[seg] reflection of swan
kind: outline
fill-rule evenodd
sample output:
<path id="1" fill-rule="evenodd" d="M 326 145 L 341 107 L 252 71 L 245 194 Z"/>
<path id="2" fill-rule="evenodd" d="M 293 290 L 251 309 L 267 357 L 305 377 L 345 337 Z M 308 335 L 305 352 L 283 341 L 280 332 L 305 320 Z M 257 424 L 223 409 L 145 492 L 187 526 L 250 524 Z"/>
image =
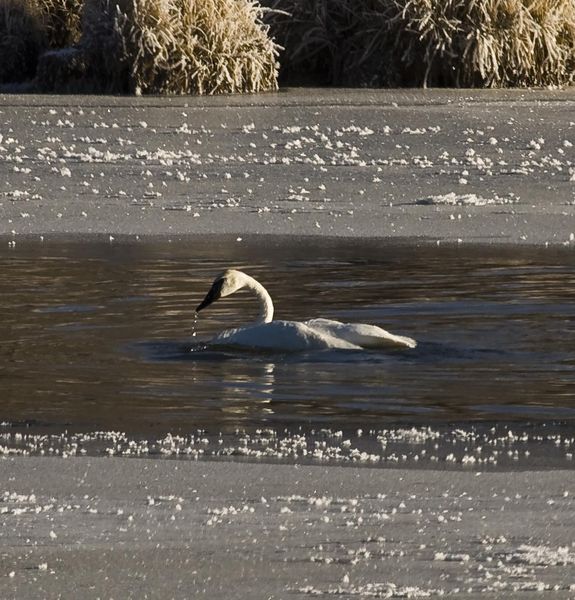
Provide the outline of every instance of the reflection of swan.
<path id="1" fill-rule="evenodd" d="M 244 364 L 240 369 L 233 368 L 222 373 L 221 400 L 221 410 L 226 416 L 235 420 L 274 415 L 275 369 L 275 363 L 263 363 L 259 361 L 253 361 L 247 369 Z"/>
<path id="2" fill-rule="evenodd" d="M 416 346 L 416 341 L 410 338 L 392 334 L 376 326 L 365 324 L 347 324 L 325 319 L 313 319 L 305 322 L 287 321 L 272 321 L 274 312 L 272 300 L 265 288 L 251 276 L 236 270 L 227 270 L 216 278 L 211 288 L 202 302 L 195 311 L 199 312 L 220 298 L 230 295 L 243 288 L 247 288 L 255 294 L 260 304 L 260 314 L 255 324 L 223 331 L 212 340 L 212 344 L 290 351 L 313 349 L 354 349 L 388 347 L 405 347 L 412 348 Z"/>

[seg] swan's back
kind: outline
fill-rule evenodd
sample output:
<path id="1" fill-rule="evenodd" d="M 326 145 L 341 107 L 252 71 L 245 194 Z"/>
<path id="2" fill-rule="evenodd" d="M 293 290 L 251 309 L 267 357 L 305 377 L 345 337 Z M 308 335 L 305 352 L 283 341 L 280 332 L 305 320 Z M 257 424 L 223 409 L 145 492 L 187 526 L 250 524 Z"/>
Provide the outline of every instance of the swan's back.
<path id="1" fill-rule="evenodd" d="M 341 338 L 334 336 L 327 331 L 321 331 L 301 322 L 279 320 L 266 323 L 226 330 L 215 337 L 210 343 L 215 345 L 245 347 L 256 349 L 283 351 L 288 352 L 319 349 L 360 349 L 361 347 Z"/>
<path id="2" fill-rule="evenodd" d="M 417 343 L 414 339 L 404 336 L 395 335 L 375 325 L 365 324 L 360 323 L 356 324 L 343 323 L 327 319 L 319 318 L 304 322 L 308 327 L 323 335 L 328 335 L 351 344 L 357 347 L 364 348 L 399 347 L 415 348 Z"/>

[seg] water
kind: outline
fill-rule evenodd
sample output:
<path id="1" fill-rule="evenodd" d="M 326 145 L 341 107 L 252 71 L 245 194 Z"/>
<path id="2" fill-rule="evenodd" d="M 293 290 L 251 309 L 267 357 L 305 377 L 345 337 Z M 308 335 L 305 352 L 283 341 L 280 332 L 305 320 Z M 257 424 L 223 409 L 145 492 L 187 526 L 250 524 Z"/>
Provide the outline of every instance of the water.
<path id="1" fill-rule="evenodd" d="M 256 426 L 378 427 L 397 422 L 444 424 L 448 422 L 571 419 L 575 417 L 575 302 L 575 257 L 570 249 L 466 248 L 417 247 L 353 241 L 299 241 L 267 238 L 238 242 L 233 239 L 201 238 L 189 242 L 75 243 L 45 243 L 19 242 L 17 248 L 0 251 L 0 346 L 0 421 L 54 426 L 69 429 L 110 429 L 143 433 L 190 430 L 199 426 L 221 431 Z M 217 351 L 204 344 L 216 332 L 254 318 L 257 309 L 248 293 L 222 299 L 194 320 L 194 308 L 204 296 L 215 275 L 229 266 L 242 268 L 260 280 L 274 297 L 277 318 L 300 320 L 319 316 L 341 320 L 373 323 L 420 341 L 415 351 L 330 351 L 293 354 Z"/>

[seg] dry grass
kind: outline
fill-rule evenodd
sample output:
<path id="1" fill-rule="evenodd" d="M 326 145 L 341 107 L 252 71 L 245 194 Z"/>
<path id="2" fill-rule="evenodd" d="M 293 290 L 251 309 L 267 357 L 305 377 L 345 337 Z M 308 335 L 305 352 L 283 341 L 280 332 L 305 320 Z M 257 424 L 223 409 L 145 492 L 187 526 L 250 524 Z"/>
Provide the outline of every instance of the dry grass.
<path id="1" fill-rule="evenodd" d="M 387 39 L 388 21 L 397 11 L 391 2 L 382 2 L 378 0 L 278 0 L 266 0 L 272 10 L 265 18 L 270 25 L 272 35 L 285 50 L 280 56 L 282 78 L 290 82 L 326 85 L 353 85 L 361 83 L 368 77 L 365 63 L 375 58 L 379 64 L 384 61 L 390 45 Z M 375 68 L 373 75 L 377 80 L 369 83 L 389 84 L 386 78 L 381 82 Z"/>
<path id="2" fill-rule="evenodd" d="M 268 27 L 261 22 L 262 11 L 256 0 L 0 0 L 0 68 L 0 82 L 33 77 L 37 70 L 37 86 L 44 91 L 65 91 L 170 94 L 208 94 L 263 91 L 277 88 L 277 48 L 267 35 Z"/>
<path id="3" fill-rule="evenodd" d="M 424 85 L 499 87 L 516 86 L 558 86 L 575 82 L 575 1 L 569 0 L 267 0 L 269 6 L 290 13 L 291 17 L 272 13 L 268 18 L 272 33 L 286 50 L 281 57 L 283 79 L 338 85 Z"/>
<path id="4" fill-rule="evenodd" d="M 492 87 L 564 85 L 573 82 L 575 63 L 575 3 L 571 0 L 447 0 L 440 2 L 432 0 L 407 0 L 401 14 L 407 29 L 416 33 L 415 40 L 410 40 L 408 55 L 423 56 L 426 67 L 423 83 L 435 83 L 438 78 L 445 79 L 452 85 Z"/>
<path id="5" fill-rule="evenodd" d="M 277 46 L 270 38 L 268 30 L 285 50 L 281 56 L 283 78 L 289 82 L 325 85 L 506 87 L 513 86 L 561 86 L 575 83 L 575 0 L 264 0 L 276 12 L 267 13 L 264 26 L 262 9 L 256 0 L 0 0 L 0 83 L 34 77 L 38 64 L 39 86 L 45 90 L 165 94 L 255 92 L 277 88 Z M 48 49 L 76 47 L 76 51 L 44 53 Z"/>
<path id="6" fill-rule="evenodd" d="M 98 78 L 110 82 L 114 91 L 155 94 L 208 94 L 264 91 L 277 88 L 277 49 L 267 35 L 267 27 L 260 22 L 261 10 L 256 2 L 249 0 L 204 0 L 200 2 L 187 0 L 85 0 L 84 25 L 84 36 L 81 43 L 94 59 L 90 61 L 99 69 Z"/>
<path id="7" fill-rule="evenodd" d="M 34 77 L 38 55 L 47 44 L 47 40 L 43 24 L 43 15 L 35 0 L 0 0 L 0 83 L 20 81 Z"/>
<path id="8" fill-rule="evenodd" d="M 78 43 L 81 36 L 81 17 L 83 4 L 83 0 L 34 0 L 43 14 L 44 25 L 48 38 L 48 47 L 54 49 L 68 47 Z"/>
<path id="9" fill-rule="evenodd" d="M 34 78 L 39 57 L 46 49 L 61 48 L 75 44 L 80 39 L 80 19 L 82 0 L 0 0 L 0 83 L 20 81 Z"/>

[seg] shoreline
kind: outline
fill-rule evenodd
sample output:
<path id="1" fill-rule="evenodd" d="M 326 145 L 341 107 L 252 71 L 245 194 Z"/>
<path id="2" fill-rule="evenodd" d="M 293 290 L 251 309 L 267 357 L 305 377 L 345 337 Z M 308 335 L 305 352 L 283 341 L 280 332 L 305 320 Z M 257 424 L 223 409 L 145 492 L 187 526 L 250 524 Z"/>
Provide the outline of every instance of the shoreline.
<path id="1" fill-rule="evenodd" d="M 438 422 L 391 421 L 374 429 L 321 425 L 256 424 L 219 429 L 208 425 L 183 428 L 160 426 L 130 430 L 110 429 L 103 423 L 74 423 L 0 423 L 0 458 L 60 457 L 67 459 L 94 457 L 221 462 L 273 465 L 420 470 L 436 470 L 454 472 L 471 472 L 477 470 L 489 473 L 562 470 L 572 468 L 575 447 L 574 420 L 537 421 L 524 419 L 520 421 L 482 421 Z"/>
<path id="2" fill-rule="evenodd" d="M 460 239 L 437 239 L 425 236 L 390 237 L 341 235 L 327 235 L 311 233 L 254 233 L 242 231 L 225 233 L 217 232 L 188 232 L 175 234 L 163 232 L 141 233 L 130 233 L 86 232 L 71 231 L 65 232 L 31 233 L 16 235 L 9 233 L 0 233 L 0 243 L 12 249 L 21 249 L 25 246 L 34 248 L 41 247 L 76 245 L 97 245 L 108 244 L 112 246 L 165 245 L 184 246 L 202 241 L 229 244 L 240 243 L 259 244 L 275 243 L 279 245 L 298 242 L 308 245 L 351 245 L 358 244 L 383 248 L 436 248 L 451 249 L 464 248 L 468 251 L 480 252 L 484 250 L 490 252 L 498 249 L 527 251 L 546 250 L 570 253 L 575 247 L 571 240 L 557 241 L 499 240 L 467 241 Z"/>
<path id="3" fill-rule="evenodd" d="M 66 106 L 84 103 L 91 106 L 122 107 L 126 108 L 154 106 L 187 108 L 194 107 L 211 108 L 293 106 L 387 106 L 392 107 L 422 105 L 437 105 L 467 103 L 522 102 L 528 103 L 546 101 L 575 102 L 575 86 L 558 89 L 526 88 L 360 88 L 297 86 L 282 86 L 276 91 L 236 94 L 160 96 L 150 95 L 135 96 L 123 95 L 18 93 L 0 89 L 0 96 L 7 101 L 3 106 Z"/>

